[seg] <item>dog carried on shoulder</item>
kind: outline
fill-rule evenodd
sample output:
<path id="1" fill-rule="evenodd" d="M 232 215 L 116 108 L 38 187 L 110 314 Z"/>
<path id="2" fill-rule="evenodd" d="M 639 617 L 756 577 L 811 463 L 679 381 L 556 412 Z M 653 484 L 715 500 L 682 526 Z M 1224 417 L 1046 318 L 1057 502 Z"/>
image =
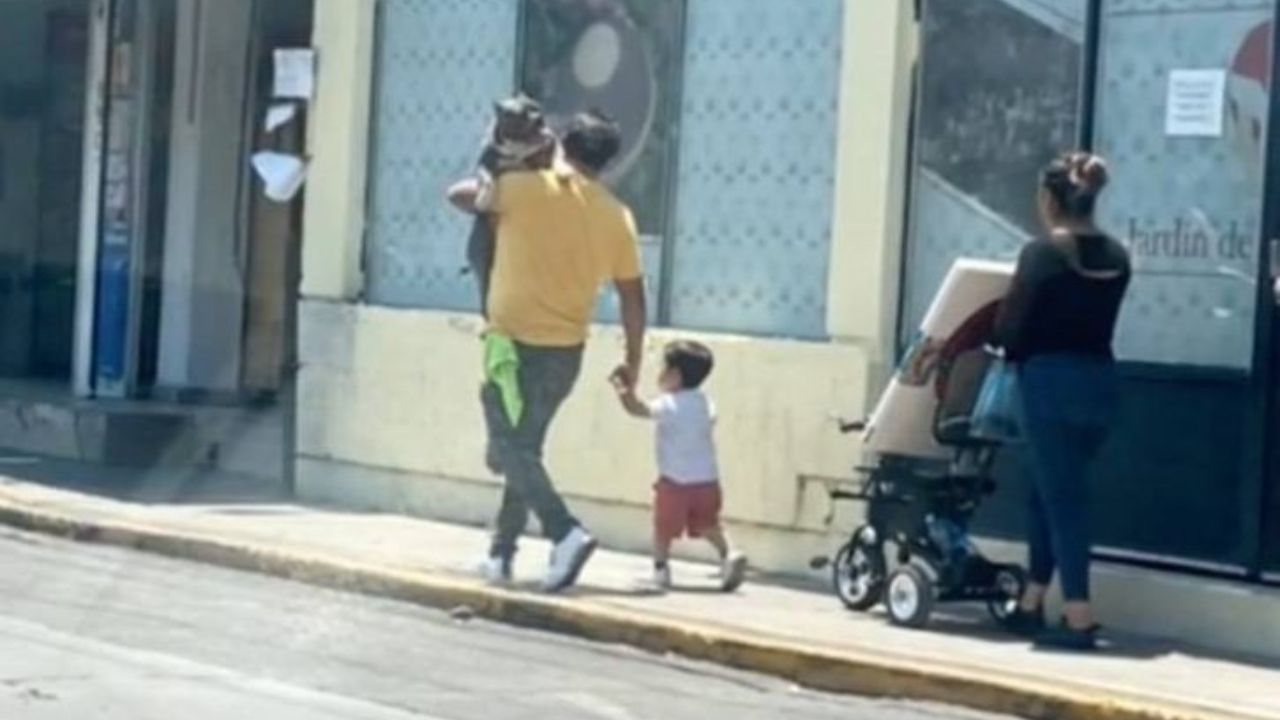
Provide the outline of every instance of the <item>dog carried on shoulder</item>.
<path id="1" fill-rule="evenodd" d="M 494 103 L 495 116 L 477 166 L 477 177 L 480 189 L 476 203 L 478 213 L 471 228 L 466 251 L 467 266 L 465 270 L 475 277 L 479 294 L 481 312 L 487 318 L 488 294 L 495 256 L 496 230 L 492 215 L 485 212 L 492 206 L 497 180 L 502 174 L 515 171 L 532 171 L 550 168 L 555 159 L 558 145 L 555 135 L 548 127 L 540 103 L 523 94 Z"/>

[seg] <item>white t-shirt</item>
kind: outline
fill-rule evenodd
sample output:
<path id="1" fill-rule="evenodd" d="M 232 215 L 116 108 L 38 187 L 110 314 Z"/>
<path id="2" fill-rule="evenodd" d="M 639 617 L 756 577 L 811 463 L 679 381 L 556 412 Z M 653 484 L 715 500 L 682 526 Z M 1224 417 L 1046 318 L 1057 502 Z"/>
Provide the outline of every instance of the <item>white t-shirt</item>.
<path id="1" fill-rule="evenodd" d="M 709 398 L 699 390 L 688 390 L 659 396 L 649 404 L 651 415 L 657 425 L 656 437 L 657 463 L 660 475 L 671 482 L 683 485 L 693 485 L 717 482 L 720 478 L 714 440 L 715 408 Z"/>

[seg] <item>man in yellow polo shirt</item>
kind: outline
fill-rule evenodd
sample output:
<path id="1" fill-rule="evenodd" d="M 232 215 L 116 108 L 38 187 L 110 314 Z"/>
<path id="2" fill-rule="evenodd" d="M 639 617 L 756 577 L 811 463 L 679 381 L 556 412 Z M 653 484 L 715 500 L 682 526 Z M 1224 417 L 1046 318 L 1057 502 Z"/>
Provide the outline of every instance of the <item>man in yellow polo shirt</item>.
<path id="1" fill-rule="evenodd" d="M 619 371 L 633 383 L 639 373 L 646 319 L 644 292 L 634 220 L 629 209 L 598 180 L 599 173 L 617 156 L 621 142 L 617 124 L 597 112 L 576 115 L 563 139 L 564 160 L 548 170 L 509 172 L 489 185 L 469 179 L 450 188 L 449 200 L 466 211 L 490 213 L 496 222 L 496 249 L 488 300 L 491 334 L 514 342 L 519 405 L 515 418 L 498 382 L 486 382 L 481 394 L 489 433 L 491 469 L 505 476 L 505 488 L 490 554 L 481 571 L 492 581 L 509 581 L 518 539 L 525 529 L 530 509 L 537 515 L 544 533 L 555 544 L 544 588 L 554 593 L 573 585 L 597 543 L 570 513 L 543 466 L 543 448 L 552 419 L 576 383 L 599 289 L 607 281 L 613 282 L 619 297 L 626 336 L 626 354 Z"/>

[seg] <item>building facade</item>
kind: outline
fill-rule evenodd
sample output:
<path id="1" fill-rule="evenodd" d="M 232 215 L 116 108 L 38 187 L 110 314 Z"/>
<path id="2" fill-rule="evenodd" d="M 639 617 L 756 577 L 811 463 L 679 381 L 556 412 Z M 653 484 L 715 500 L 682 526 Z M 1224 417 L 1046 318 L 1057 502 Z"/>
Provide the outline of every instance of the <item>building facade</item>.
<path id="1" fill-rule="evenodd" d="M 710 344 L 721 362 L 710 387 L 720 407 L 728 523 L 761 569 L 797 574 L 855 524 L 854 510 L 828 517 L 827 488 L 852 476 L 860 457 L 857 440 L 838 434 L 836 418 L 860 418 L 873 403 L 949 264 L 961 255 L 1010 260 L 1036 229 L 1034 190 L 1039 166 L 1060 149 L 1089 144 L 1111 158 L 1116 179 L 1100 219 L 1134 249 L 1137 277 L 1118 340 L 1127 386 L 1123 418 L 1097 479 L 1098 587 L 1106 623 L 1267 653 L 1280 646 L 1280 594 L 1266 585 L 1280 569 L 1280 495 L 1268 436 L 1274 397 L 1269 230 L 1279 220 L 1266 195 L 1273 2 L 1226 0 L 984 0 L 909 2 L 663 0 L 577 3 L 554 0 L 316 0 L 314 41 L 321 67 L 308 133 L 312 163 L 304 225 L 295 472 L 301 497 L 472 523 L 488 522 L 501 486 L 483 467 L 478 317 L 469 278 L 460 273 L 467 222 L 441 200 L 448 183 L 469 173 L 494 99 L 524 88 L 557 113 L 596 104 L 622 118 L 627 149 L 611 181 L 637 212 L 655 323 L 647 362 L 652 372 L 666 339 L 693 336 Z M 605 295 L 579 390 L 556 425 L 548 461 L 575 509 L 609 545 L 639 550 L 648 545 L 647 509 L 653 473 L 648 429 L 624 418 L 604 380 L 622 348 Z M 978 528 L 1010 553 L 1019 534 L 1024 482 L 1017 453 L 1009 453 L 995 497 Z M 1196 81 L 1220 88 L 1220 106 L 1195 107 Z M 1173 117 L 1173 103 L 1191 103 L 1189 119 Z"/>
<path id="2" fill-rule="evenodd" d="M 360 10 L 345 2 L 317 5 L 317 47 L 337 77 L 321 75 L 312 129 L 314 169 L 308 189 L 300 344 L 298 487 L 303 496 L 370 503 L 477 522 L 487 520 L 498 484 L 482 467 L 484 436 L 477 402 L 480 330 L 471 279 L 460 274 L 467 220 L 441 202 L 446 186 L 469 172 L 495 100 L 530 82 L 572 88 L 547 104 L 634 103 L 618 186 L 637 212 L 655 323 L 648 359 L 652 371 L 665 338 L 694 334 L 710 342 L 722 360 L 713 388 L 725 419 L 723 455 L 733 483 L 729 509 L 761 563 L 774 568 L 791 567 L 826 549 L 825 490 L 813 478 L 847 475 L 858 447 L 836 432 L 833 415 L 861 416 L 873 377 L 883 376 L 893 353 L 892 289 L 879 287 L 896 262 L 880 238 L 899 232 L 901 172 L 889 159 L 905 150 L 906 131 L 892 120 L 908 103 L 908 73 L 887 71 L 909 57 L 891 35 L 848 46 L 847 37 L 858 26 L 896 27 L 909 38 L 910 16 L 890 6 L 859 18 L 837 0 L 809 0 L 796 6 L 768 2 L 602 3 L 638 13 L 621 21 L 608 14 L 576 22 L 604 24 L 618 40 L 616 79 L 652 78 L 647 97 L 609 86 L 610 78 L 573 78 L 574 55 L 539 34 L 538 23 L 573 23 L 555 12 L 574 3 L 391 1 Z M 606 295 L 580 387 L 557 427 L 550 456 L 563 487 L 608 540 L 632 547 L 642 544 L 653 468 L 648 430 L 624 418 L 604 380 L 621 348 Z M 876 83 L 857 82 L 852 64 L 885 66 Z M 861 196 L 857 208 L 836 208 L 836 186 Z M 854 145 L 839 138 L 875 136 L 877 141 Z"/>

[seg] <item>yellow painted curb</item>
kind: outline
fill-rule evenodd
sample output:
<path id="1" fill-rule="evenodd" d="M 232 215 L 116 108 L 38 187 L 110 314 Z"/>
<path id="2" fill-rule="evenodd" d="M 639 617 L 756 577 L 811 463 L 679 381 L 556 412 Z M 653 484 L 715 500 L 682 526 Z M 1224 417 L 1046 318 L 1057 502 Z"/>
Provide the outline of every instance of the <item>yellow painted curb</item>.
<path id="1" fill-rule="evenodd" d="M 784 678 L 811 689 L 873 697 L 930 701 L 1037 720 L 1277 720 L 1271 718 L 1122 696 L 1071 685 L 1068 681 L 1052 684 L 1025 678 L 984 676 L 941 664 L 826 650 L 709 625 L 698 625 L 614 608 L 586 607 L 569 597 L 541 596 L 494 588 L 443 575 L 403 572 L 309 554 L 241 544 L 126 522 L 80 519 L 0 498 L 0 524 L 78 541 L 110 545 L 438 608 L 466 607 L 485 619 L 685 657 Z"/>

